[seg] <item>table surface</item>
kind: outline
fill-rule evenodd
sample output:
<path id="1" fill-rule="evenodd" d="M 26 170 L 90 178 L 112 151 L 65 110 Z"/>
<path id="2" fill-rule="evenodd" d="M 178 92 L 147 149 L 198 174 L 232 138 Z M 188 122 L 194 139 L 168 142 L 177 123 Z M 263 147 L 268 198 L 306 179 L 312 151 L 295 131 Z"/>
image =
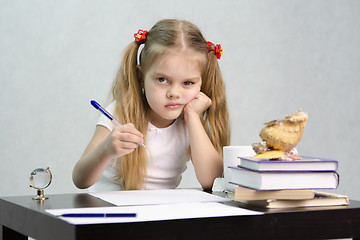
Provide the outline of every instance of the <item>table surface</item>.
<path id="1" fill-rule="evenodd" d="M 349 206 L 303 208 L 268 210 L 253 207 L 237 202 L 225 203 L 248 209 L 265 212 L 264 215 L 239 216 L 204 218 L 159 221 L 147 222 L 99 224 L 83 225 L 72 225 L 46 212 L 45 209 L 77 208 L 88 207 L 104 207 L 113 205 L 85 193 L 79 194 L 60 194 L 50 195 L 48 200 L 40 201 L 32 200 L 32 196 L 4 197 L 0 198 L 0 239 L 25 239 L 29 236 L 36 239 L 111 239 L 121 237 L 131 237 L 131 239 L 222 239 L 230 237 L 248 239 L 320 239 L 348 238 L 360 239 L 360 201 L 351 200 Z"/>

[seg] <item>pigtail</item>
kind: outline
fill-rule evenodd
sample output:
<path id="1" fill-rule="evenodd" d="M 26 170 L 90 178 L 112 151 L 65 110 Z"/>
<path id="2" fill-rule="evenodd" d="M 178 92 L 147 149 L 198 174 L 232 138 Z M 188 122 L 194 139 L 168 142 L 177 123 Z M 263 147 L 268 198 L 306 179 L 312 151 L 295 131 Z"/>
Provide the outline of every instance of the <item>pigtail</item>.
<path id="1" fill-rule="evenodd" d="M 147 126 L 145 96 L 142 94 L 140 80 L 138 77 L 137 60 L 137 54 L 139 47 L 138 43 L 132 42 L 125 50 L 123 54 L 122 64 L 117 74 L 114 84 L 112 92 L 115 102 L 116 100 L 115 116 L 124 124 L 129 123 L 133 123 L 138 130 L 144 134 L 144 139 L 146 139 Z M 121 157 L 121 162 L 119 171 L 115 179 L 122 182 L 124 189 L 127 190 L 139 189 L 142 185 L 146 174 L 146 161 L 147 157 L 145 149 L 141 147 L 139 147 L 130 154 Z"/>
<path id="2" fill-rule="evenodd" d="M 210 108 L 205 112 L 204 119 L 204 126 L 216 150 L 221 153 L 224 146 L 230 145 L 230 131 L 229 116 L 226 98 L 225 95 L 225 86 L 219 66 L 217 58 L 214 52 L 209 51 L 207 56 L 208 60 L 205 66 L 203 75 L 204 83 L 202 87 L 202 91 L 212 100 L 212 104 Z"/>

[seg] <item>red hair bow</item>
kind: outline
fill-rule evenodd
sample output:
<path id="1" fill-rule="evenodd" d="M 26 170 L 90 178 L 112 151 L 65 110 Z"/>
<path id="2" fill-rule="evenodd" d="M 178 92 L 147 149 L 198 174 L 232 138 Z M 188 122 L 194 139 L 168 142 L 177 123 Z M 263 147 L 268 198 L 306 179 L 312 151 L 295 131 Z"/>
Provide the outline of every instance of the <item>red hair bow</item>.
<path id="1" fill-rule="evenodd" d="M 148 32 L 149 31 L 139 29 L 137 33 L 134 34 L 135 40 L 138 44 L 146 43 L 145 42 L 147 36 Z"/>
<path id="2" fill-rule="evenodd" d="M 217 59 L 220 59 L 223 53 L 223 49 L 221 45 L 222 44 L 217 44 L 216 43 L 215 48 L 212 48 L 213 43 L 209 41 L 207 43 L 207 49 L 210 51 L 214 51 L 216 55 Z"/>

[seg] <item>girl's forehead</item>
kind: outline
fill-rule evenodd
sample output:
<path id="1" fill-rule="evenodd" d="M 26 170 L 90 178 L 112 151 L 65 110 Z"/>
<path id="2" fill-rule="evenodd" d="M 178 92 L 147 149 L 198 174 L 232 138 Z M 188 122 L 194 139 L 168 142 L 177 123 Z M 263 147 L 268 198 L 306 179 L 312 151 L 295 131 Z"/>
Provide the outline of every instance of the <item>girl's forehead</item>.
<path id="1" fill-rule="evenodd" d="M 197 52 L 193 50 L 182 50 L 177 52 L 175 51 L 170 51 L 158 57 L 151 63 L 149 67 L 149 71 L 166 70 L 166 68 L 179 67 L 183 67 L 190 68 L 194 70 L 198 70 L 201 71 L 202 66 L 205 62 L 205 58 L 204 54 Z"/>

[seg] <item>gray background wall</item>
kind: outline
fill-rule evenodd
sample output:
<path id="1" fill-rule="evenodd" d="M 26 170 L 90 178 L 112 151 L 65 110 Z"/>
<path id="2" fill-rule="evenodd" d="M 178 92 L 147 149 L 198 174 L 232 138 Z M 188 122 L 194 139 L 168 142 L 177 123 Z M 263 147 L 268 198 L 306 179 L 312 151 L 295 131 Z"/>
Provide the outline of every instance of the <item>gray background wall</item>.
<path id="1" fill-rule="evenodd" d="M 80 192 L 72 184 L 71 175 L 72 169 L 92 135 L 99 113 L 90 106 L 89 100 L 96 99 L 102 103 L 108 102 L 110 87 L 118 66 L 122 50 L 133 39 L 133 35 L 139 28 L 148 29 L 158 20 L 164 18 L 177 18 L 190 20 L 200 27 L 207 39 L 224 46 L 224 54 L 220 62 L 225 79 L 232 126 L 232 145 L 249 145 L 261 139 L 257 136 L 265 121 L 280 118 L 300 108 L 309 113 L 309 120 L 298 148 L 300 154 L 338 159 L 341 184 L 335 192 L 349 195 L 353 199 L 360 199 L 359 121 L 360 31 L 360 1 L 310 0 L 256 0 L 216 1 L 212 0 L 154 1 L 141 0 L 133 1 L 102 1 L 86 0 L 40 1 L 0 0 L 0 79 L 1 83 L 0 152 L 0 196 L 36 194 L 34 190 L 29 188 L 29 176 L 32 169 L 50 166 L 54 176 L 53 182 L 46 194 Z M 181 186 L 197 186 L 190 169 Z"/>

